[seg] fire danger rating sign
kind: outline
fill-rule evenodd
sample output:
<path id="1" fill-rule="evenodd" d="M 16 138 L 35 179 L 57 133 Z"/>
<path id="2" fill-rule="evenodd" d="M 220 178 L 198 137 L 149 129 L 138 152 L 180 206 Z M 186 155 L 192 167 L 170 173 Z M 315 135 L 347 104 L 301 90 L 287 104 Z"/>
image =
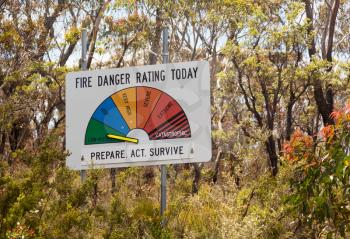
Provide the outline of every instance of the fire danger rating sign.
<path id="1" fill-rule="evenodd" d="M 70 154 L 67 160 L 67 166 L 73 169 L 80 170 L 95 167 L 113 168 L 118 167 L 203 162 L 209 161 L 211 157 L 210 85 L 209 72 L 209 64 L 205 61 L 188 62 L 124 68 L 74 72 L 67 74 L 66 79 L 66 147 Z"/>

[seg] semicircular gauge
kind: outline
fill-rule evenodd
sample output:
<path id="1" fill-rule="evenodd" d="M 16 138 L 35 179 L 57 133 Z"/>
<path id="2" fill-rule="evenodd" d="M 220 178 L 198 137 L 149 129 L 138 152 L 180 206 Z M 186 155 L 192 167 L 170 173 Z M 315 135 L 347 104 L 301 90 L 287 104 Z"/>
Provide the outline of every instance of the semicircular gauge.
<path id="1" fill-rule="evenodd" d="M 155 88 L 141 86 L 139 87 L 132 87 L 121 90 L 113 94 L 104 100 L 97 108 L 91 117 L 88 124 L 85 135 L 85 145 L 97 144 L 114 143 L 124 142 L 124 140 L 133 129 L 143 129 L 148 135 L 150 140 L 160 140 L 182 138 L 187 138 L 191 137 L 191 131 L 189 122 L 185 113 L 177 101 L 167 94 Z M 107 135 L 114 135 L 113 138 L 107 137 Z"/>

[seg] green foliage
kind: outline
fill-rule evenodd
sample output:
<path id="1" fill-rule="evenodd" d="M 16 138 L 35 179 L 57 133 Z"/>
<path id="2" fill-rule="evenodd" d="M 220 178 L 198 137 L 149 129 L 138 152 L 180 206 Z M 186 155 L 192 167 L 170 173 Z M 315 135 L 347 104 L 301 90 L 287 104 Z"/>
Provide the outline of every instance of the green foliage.
<path id="1" fill-rule="evenodd" d="M 1 182 L 0 191 L 3 192 L 0 196 L 1 214 L 0 220 L 2 236 L 8 235 L 11 239 L 13 235 L 32 235 L 28 238 L 36 237 L 53 238 L 67 238 L 68 234 L 72 238 L 82 238 L 85 230 L 89 229 L 90 221 L 90 215 L 87 208 L 81 208 L 86 205 L 86 201 L 88 194 L 91 190 L 91 185 L 90 180 L 80 188 L 76 189 L 71 182 L 75 179 L 75 174 L 64 167 L 64 163 L 66 155 L 57 146 L 57 136 L 53 134 L 45 140 L 36 152 L 29 152 L 25 150 L 18 151 L 12 155 L 17 159 L 27 163 L 30 168 L 21 166 L 23 170 L 17 174 L 10 174 L 6 173 L 0 177 Z M 77 231 L 81 232 L 78 235 L 70 233 Z"/>
<path id="2" fill-rule="evenodd" d="M 197 195 L 189 196 L 182 195 L 174 197 L 170 202 L 168 220 L 169 227 L 174 234 L 175 238 L 181 237 L 190 238 L 215 238 L 215 235 L 220 235 L 220 212 L 219 205 L 221 205 L 220 199 L 215 196 L 208 185 L 203 185 Z"/>
<path id="3" fill-rule="evenodd" d="M 323 97 L 327 106 L 334 99 L 334 110 L 350 94 L 349 79 L 349 21 L 350 3 L 341 0 L 336 20 L 334 39 L 330 35 L 330 15 L 334 6 L 325 1 L 319 1 L 312 7 L 313 21 L 306 17 L 306 1 L 278 0 L 228 0 L 218 1 L 194 0 L 162 1 L 158 0 L 74 1 L 0 1 L 0 238 L 328 238 L 349 237 L 349 109 L 332 113 L 337 124 L 322 128 L 323 142 L 317 132 L 322 122 L 319 104 Z M 85 182 L 81 184 L 79 173 L 65 168 L 65 126 L 64 79 L 67 72 L 79 70 L 80 35 L 83 28 L 87 30 L 89 39 L 88 48 L 91 69 L 140 65 L 161 61 L 161 30 L 166 24 L 170 29 L 169 45 L 170 62 L 207 59 L 210 63 L 213 155 L 214 161 L 197 165 L 184 165 L 168 166 L 168 207 L 165 218 L 159 216 L 160 174 L 157 167 L 117 169 L 116 188 L 111 189 L 111 176 L 108 170 L 91 169 Z M 267 172 L 271 167 L 271 155 L 277 159 L 278 173 L 274 178 Z M 314 40 L 316 55 L 309 54 Z M 193 193 L 193 185 L 199 185 L 199 193 Z M 326 56 L 328 48 L 332 50 L 332 59 Z M 315 95 L 315 85 L 324 91 Z"/>
<path id="4" fill-rule="evenodd" d="M 171 238 L 168 230 L 162 227 L 159 211 L 158 202 L 147 198 L 141 198 L 130 200 L 121 200 L 122 191 L 112 196 L 113 197 L 110 208 L 107 214 L 107 222 L 108 224 L 104 233 L 104 238 Z M 129 191 L 124 193 L 130 193 Z"/>
<path id="5" fill-rule="evenodd" d="M 64 37 L 67 42 L 71 44 L 74 43 L 76 43 L 78 41 L 80 32 L 78 28 L 75 26 L 71 27 L 65 34 Z"/>
<path id="6" fill-rule="evenodd" d="M 336 121 L 336 126 L 330 125 L 325 127 L 320 131 L 325 141 L 319 143 L 317 150 L 314 154 L 310 154 L 307 148 L 301 140 L 297 151 L 294 145 L 288 152 L 288 156 L 303 155 L 303 157 L 297 157 L 295 175 L 292 181 L 293 193 L 288 199 L 298 212 L 301 212 L 300 219 L 308 224 L 312 233 L 320 233 L 329 236 L 341 237 L 346 238 L 346 232 L 350 232 L 350 210 L 349 206 L 350 202 L 349 190 L 350 186 L 349 181 L 350 171 L 349 167 L 350 163 L 349 149 L 350 137 L 349 125 L 350 121 L 350 108 L 348 104 L 343 110 L 337 112 L 333 112 L 332 115 Z"/>

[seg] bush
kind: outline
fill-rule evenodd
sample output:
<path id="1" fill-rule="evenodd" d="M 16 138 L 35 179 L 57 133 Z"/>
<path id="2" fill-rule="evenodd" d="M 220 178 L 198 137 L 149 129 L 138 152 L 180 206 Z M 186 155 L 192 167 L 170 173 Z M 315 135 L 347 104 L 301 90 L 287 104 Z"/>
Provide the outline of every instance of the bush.
<path id="1" fill-rule="evenodd" d="M 311 147 L 311 137 L 304 134 L 300 131 L 295 132 L 290 142 L 285 145 L 285 158 L 297 166 L 291 184 L 294 191 L 288 200 L 300 214 L 299 221 L 308 227 L 311 236 L 326 236 L 339 238 L 340 236 L 345 237 L 350 230 L 350 196 L 349 192 L 350 186 L 350 126 L 350 103 L 342 109 L 331 114 L 336 124 L 326 126 L 320 131 L 321 141 L 317 142 L 313 142 L 314 147 Z"/>

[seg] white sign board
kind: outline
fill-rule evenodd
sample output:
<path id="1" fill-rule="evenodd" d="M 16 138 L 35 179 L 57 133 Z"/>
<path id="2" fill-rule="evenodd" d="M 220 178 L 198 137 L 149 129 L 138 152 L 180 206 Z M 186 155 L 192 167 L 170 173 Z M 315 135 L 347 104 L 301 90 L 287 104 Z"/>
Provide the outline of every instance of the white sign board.
<path id="1" fill-rule="evenodd" d="M 203 162 L 209 161 L 212 155 L 211 144 L 210 93 L 209 65 L 207 61 L 188 62 L 113 69 L 73 72 L 66 75 L 66 147 L 70 154 L 67 160 L 67 166 L 72 169 L 80 170 L 95 167 L 113 168 L 118 167 Z"/>

